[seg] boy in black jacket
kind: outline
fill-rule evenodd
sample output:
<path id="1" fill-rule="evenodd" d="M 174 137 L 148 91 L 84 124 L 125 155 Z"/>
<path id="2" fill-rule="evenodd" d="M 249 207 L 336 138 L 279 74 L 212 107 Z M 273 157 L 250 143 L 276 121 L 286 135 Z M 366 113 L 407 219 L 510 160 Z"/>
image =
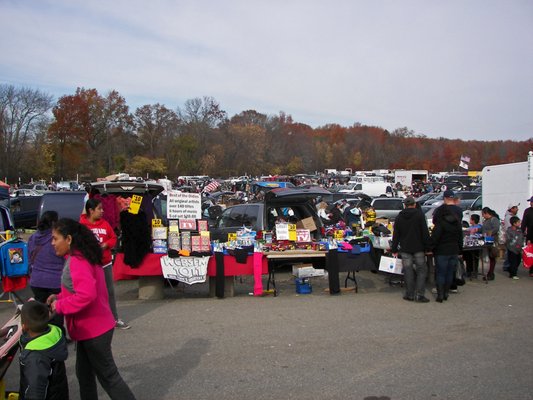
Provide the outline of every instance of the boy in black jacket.
<path id="1" fill-rule="evenodd" d="M 23 305 L 21 312 L 21 322 L 23 334 L 20 339 L 20 345 L 21 351 L 19 359 L 20 365 L 20 381 L 19 400 L 48 400 L 57 399 L 68 400 L 69 396 L 65 364 L 68 354 L 66 341 L 61 329 L 54 325 L 48 324 L 50 317 L 48 308 L 45 304 L 35 301 L 30 301 Z"/>

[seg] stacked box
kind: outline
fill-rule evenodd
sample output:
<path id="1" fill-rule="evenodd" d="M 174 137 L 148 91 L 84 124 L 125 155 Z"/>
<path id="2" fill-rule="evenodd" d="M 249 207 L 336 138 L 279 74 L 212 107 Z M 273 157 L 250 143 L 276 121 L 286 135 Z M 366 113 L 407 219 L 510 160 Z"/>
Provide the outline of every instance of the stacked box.
<path id="1" fill-rule="evenodd" d="M 180 236 L 179 232 L 169 232 L 168 235 L 168 248 L 170 249 L 177 250 L 177 251 L 181 250 L 181 243 Z"/>
<path id="2" fill-rule="evenodd" d="M 182 232 L 181 235 L 181 249 L 190 251 L 192 250 L 191 245 L 191 233 L 189 232 Z"/>
<path id="3" fill-rule="evenodd" d="M 208 237 L 195 235 L 191 237 L 191 251 L 196 252 L 209 252 L 210 250 L 210 241 Z"/>

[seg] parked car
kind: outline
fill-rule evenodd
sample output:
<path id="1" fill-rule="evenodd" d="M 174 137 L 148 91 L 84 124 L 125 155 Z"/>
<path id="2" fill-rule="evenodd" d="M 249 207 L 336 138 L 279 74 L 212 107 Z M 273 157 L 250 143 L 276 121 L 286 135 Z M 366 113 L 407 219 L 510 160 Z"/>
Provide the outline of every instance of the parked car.
<path id="1" fill-rule="evenodd" d="M 422 195 L 417 198 L 416 197 L 416 202 L 419 206 L 423 206 L 425 202 L 434 198 L 440 194 L 437 192 L 430 192 Z"/>
<path id="2" fill-rule="evenodd" d="M 228 233 L 234 233 L 245 227 L 252 229 L 260 234 L 264 231 L 274 231 L 276 219 L 283 216 L 290 216 L 296 220 L 300 221 L 307 218 L 312 218 L 316 229 L 311 232 L 312 237 L 317 240 L 321 240 L 323 233 L 323 225 L 318 215 L 312 200 L 319 196 L 325 196 L 330 194 L 327 190 L 320 188 L 303 189 L 283 188 L 273 189 L 266 193 L 263 201 L 255 203 L 248 203 L 227 207 L 222 213 L 211 230 L 211 240 L 227 241 Z"/>
<path id="3" fill-rule="evenodd" d="M 476 214 L 480 216 L 480 221 L 482 221 L 481 215 L 481 211 L 483 207 L 482 201 L 482 197 L 481 195 L 476 198 L 472 204 L 471 204 L 464 210 L 463 215 L 463 219 L 462 223 L 463 227 L 468 227 L 470 224 L 470 219 L 471 215 Z"/>
<path id="4" fill-rule="evenodd" d="M 10 197 L 15 197 L 34 196 L 40 196 L 44 193 L 37 192 L 36 190 L 32 189 L 15 189 L 10 195 Z"/>
<path id="5" fill-rule="evenodd" d="M 396 198 L 383 197 L 379 197 L 372 200 L 371 207 L 375 210 L 376 218 L 387 218 L 390 220 L 394 220 L 399 213 L 403 210 L 403 198 L 396 197 Z"/>
<path id="6" fill-rule="evenodd" d="M 44 212 L 52 210 L 58 212 L 59 218 L 69 218 L 78 220 L 83 210 L 86 192 L 75 191 L 71 192 L 65 191 L 60 191 L 58 192 L 47 192 L 41 196 L 37 216 L 37 220 L 39 220 Z"/>
<path id="7" fill-rule="evenodd" d="M 24 184 L 20 186 L 19 189 L 30 189 L 40 192 L 50 191 L 47 185 L 43 184 Z"/>
<path id="8" fill-rule="evenodd" d="M 14 231 L 15 227 L 14 220 L 9 208 L 10 207 L 8 207 L 4 205 L 0 205 L 0 234 L 3 236 L 6 230 Z M 1 242 L 3 240 L 1 239 L 0 239 Z"/>
<path id="9" fill-rule="evenodd" d="M 455 194 L 460 200 L 458 205 L 464 210 L 471 204 L 473 203 L 475 199 L 479 196 L 479 192 L 467 191 L 455 191 Z M 425 202 L 424 205 L 429 206 L 439 206 L 444 203 L 443 192 L 441 192 L 438 196 Z"/>
<path id="10" fill-rule="evenodd" d="M 23 196 L 11 198 L 9 202 L 10 204 L 10 209 L 13 216 L 15 227 L 17 229 L 29 229 L 37 227 L 39 205 L 40 205 L 42 194 L 36 196 Z"/>

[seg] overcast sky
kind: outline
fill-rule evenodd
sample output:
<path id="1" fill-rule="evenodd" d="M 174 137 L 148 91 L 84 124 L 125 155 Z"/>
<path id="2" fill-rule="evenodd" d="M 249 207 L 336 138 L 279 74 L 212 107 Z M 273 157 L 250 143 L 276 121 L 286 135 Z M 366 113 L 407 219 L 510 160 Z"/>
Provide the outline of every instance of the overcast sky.
<path id="1" fill-rule="evenodd" d="M 214 97 L 229 116 L 251 109 L 267 114 L 288 113 L 296 121 L 316 127 L 331 123 L 349 126 L 356 122 L 381 127 L 391 131 L 402 126 L 431 137 L 491 140 L 507 139 L 522 140 L 533 138 L 533 0 L 346 0 L 294 0 L 204 0 L 146 1 L 0 0 L 0 82 L 42 90 L 56 97 L 74 94 L 77 87 L 95 88 L 103 95 L 114 89 L 124 96 L 132 111 L 140 105 L 160 103 L 174 110 L 188 99 L 206 96 Z"/>

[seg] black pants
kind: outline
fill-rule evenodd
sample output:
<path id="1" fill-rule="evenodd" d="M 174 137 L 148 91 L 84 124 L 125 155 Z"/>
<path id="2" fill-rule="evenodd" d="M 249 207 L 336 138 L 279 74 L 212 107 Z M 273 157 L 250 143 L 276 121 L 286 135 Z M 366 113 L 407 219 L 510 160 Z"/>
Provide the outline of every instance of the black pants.
<path id="1" fill-rule="evenodd" d="M 78 341 L 76 347 L 76 374 L 79 382 L 80 390 L 80 398 L 83 400 L 93 400 L 98 398 L 97 392 L 96 377 L 105 391 L 111 399 L 120 400 L 126 400 L 135 399 L 133 394 L 120 375 L 112 355 L 111 345 L 114 328 L 111 330 L 95 338 L 86 340 Z"/>
<path id="2" fill-rule="evenodd" d="M 509 262 L 509 276 L 512 277 L 517 275 L 518 268 L 520 264 L 521 260 L 521 254 L 517 254 L 507 250 L 507 258 Z"/>
<path id="3" fill-rule="evenodd" d="M 35 300 L 45 304 L 49 296 L 53 294 L 60 294 L 60 289 L 43 288 L 31 286 L 31 289 L 34 295 Z M 56 314 L 50 319 L 49 323 L 55 325 L 61 328 L 64 334 L 66 333 L 64 325 L 64 319 L 62 315 Z"/>

